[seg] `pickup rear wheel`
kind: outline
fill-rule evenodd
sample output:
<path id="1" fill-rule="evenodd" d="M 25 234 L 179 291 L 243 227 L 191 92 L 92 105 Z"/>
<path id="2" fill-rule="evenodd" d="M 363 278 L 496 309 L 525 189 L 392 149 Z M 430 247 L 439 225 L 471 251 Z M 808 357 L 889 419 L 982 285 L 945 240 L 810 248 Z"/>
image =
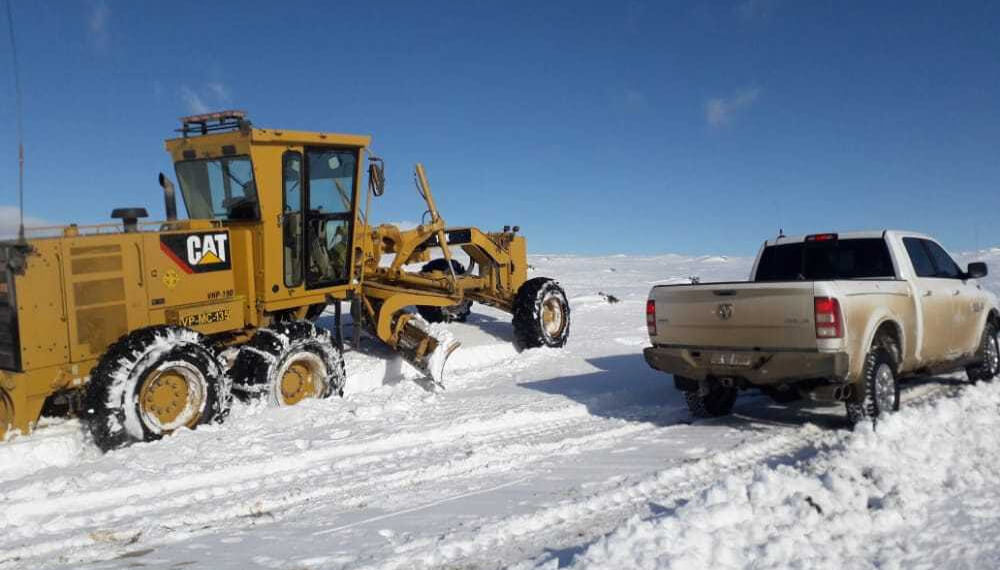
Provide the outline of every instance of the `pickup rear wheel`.
<path id="1" fill-rule="evenodd" d="M 703 395 L 696 391 L 686 391 L 685 396 L 689 410 L 694 417 L 701 418 L 719 417 L 730 414 L 737 397 L 737 389 L 733 387 L 726 387 L 715 385 L 709 389 L 708 393 Z"/>
<path id="2" fill-rule="evenodd" d="M 976 353 L 981 356 L 982 360 L 978 365 L 966 367 L 966 370 L 969 380 L 974 382 L 991 380 L 1000 374 L 1000 332 L 995 322 L 990 321 L 986 324 L 979 351 Z"/>
<path id="3" fill-rule="evenodd" d="M 896 374 L 896 365 L 891 352 L 885 344 L 876 342 L 867 355 L 861 381 L 855 394 L 846 404 L 848 422 L 853 426 L 866 420 L 876 425 L 879 419 L 899 409 L 900 392 Z"/>

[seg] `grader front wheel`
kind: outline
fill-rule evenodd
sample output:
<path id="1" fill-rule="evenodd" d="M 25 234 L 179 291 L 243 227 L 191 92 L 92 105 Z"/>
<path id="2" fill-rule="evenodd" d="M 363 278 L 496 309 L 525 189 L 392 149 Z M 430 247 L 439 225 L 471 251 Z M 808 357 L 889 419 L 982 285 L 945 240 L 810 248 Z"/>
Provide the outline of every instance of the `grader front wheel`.
<path id="1" fill-rule="evenodd" d="M 563 347 L 568 340 L 570 324 L 570 307 L 564 291 L 557 282 L 549 278 L 539 277 L 525 282 L 519 289 L 516 295 L 513 314 L 513 325 L 516 340 L 522 348 L 549 347 Z"/>

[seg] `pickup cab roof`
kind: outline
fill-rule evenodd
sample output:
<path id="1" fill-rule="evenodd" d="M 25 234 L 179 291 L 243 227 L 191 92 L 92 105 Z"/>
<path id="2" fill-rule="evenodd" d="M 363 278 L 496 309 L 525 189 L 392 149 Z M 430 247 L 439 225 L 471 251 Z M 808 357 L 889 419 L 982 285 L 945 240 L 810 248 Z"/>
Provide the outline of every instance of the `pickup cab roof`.
<path id="1" fill-rule="evenodd" d="M 929 236 L 921 233 L 903 230 L 881 229 L 883 230 L 870 230 L 843 232 L 827 232 L 837 236 L 837 239 L 853 239 L 895 237 L 916 237 L 933 241 L 938 241 Z M 780 237 L 765 241 L 764 247 L 782 244 L 797 243 L 804 242 L 807 237 L 814 235 L 826 235 L 823 233 L 801 235 Z"/>

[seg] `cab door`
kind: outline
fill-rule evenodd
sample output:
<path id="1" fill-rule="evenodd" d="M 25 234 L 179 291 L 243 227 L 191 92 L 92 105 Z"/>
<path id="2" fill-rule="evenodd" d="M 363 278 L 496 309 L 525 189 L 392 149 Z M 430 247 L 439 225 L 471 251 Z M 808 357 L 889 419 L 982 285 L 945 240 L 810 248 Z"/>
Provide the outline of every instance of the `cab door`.
<path id="1" fill-rule="evenodd" d="M 914 271 L 913 284 L 916 297 L 918 320 L 918 351 L 920 363 L 926 365 L 946 361 L 954 350 L 952 313 L 953 303 L 953 281 L 940 275 L 925 245 L 926 240 L 914 237 L 904 237 L 903 242 Z"/>
<path id="2" fill-rule="evenodd" d="M 282 154 L 282 209 L 281 220 L 283 255 L 283 271 L 285 288 L 292 289 L 302 285 L 305 264 L 304 249 L 304 225 L 303 207 L 304 203 L 303 164 L 303 155 L 300 149 L 291 149 Z"/>
<path id="3" fill-rule="evenodd" d="M 932 240 L 923 240 L 930 257 L 935 266 L 938 275 L 941 279 L 950 315 L 950 333 L 952 340 L 950 359 L 974 353 L 978 348 L 981 340 L 982 326 L 979 321 L 981 310 L 977 311 L 976 301 L 980 294 L 976 284 L 967 279 L 965 273 L 943 248 Z"/>
<path id="4" fill-rule="evenodd" d="M 351 277 L 354 221 L 356 209 L 357 180 L 359 172 L 358 149 L 350 149 L 327 147 L 307 147 L 305 151 L 304 172 L 305 190 L 303 216 L 304 258 L 303 274 L 307 289 L 317 289 L 347 284 Z"/>

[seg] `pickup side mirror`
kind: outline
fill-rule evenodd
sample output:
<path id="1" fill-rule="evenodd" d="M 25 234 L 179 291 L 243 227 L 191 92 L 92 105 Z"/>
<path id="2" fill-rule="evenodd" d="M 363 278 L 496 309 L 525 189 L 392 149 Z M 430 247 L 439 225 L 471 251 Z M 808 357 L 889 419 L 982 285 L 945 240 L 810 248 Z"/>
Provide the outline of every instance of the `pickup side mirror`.
<path id="1" fill-rule="evenodd" d="M 966 277 L 970 279 L 978 279 L 987 276 L 988 272 L 987 264 L 983 262 L 974 262 L 969 264 L 966 273 Z"/>

